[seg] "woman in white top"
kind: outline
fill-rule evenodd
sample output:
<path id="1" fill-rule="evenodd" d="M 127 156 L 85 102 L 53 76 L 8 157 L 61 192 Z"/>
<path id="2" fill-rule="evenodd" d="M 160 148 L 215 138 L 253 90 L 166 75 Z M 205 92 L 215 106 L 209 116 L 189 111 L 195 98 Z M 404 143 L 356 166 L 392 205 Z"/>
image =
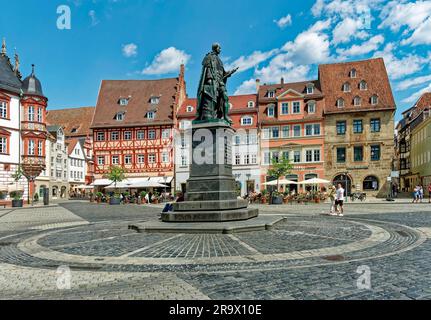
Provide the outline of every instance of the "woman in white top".
<path id="1" fill-rule="evenodd" d="M 341 184 L 339 183 L 337 187 L 336 193 L 336 197 L 335 206 L 339 216 L 343 216 L 344 211 L 343 209 L 344 195 L 344 191 L 345 191 Z M 338 210 L 338 205 L 340 208 L 339 212 Z"/>

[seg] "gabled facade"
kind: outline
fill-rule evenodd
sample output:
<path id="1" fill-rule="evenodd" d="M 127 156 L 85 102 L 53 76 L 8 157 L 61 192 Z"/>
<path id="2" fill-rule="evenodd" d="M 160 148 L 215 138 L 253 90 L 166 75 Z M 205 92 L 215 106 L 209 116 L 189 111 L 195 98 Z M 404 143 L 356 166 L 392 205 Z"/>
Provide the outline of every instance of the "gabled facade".
<path id="1" fill-rule="evenodd" d="M 120 166 L 125 169 L 127 178 L 132 181 L 137 178 L 149 178 L 157 182 L 171 184 L 174 177 L 174 152 L 173 137 L 176 124 L 176 118 L 175 114 L 185 98 L 184 66 L 182 65 L 179 77 L 159 80 L 136 80 L 102 81 L 92 125 L 93 133 L 93 147 L 95 166 L 94 171 L 97 185 L 108 172 L 111 166 Z"/>
<path id="2" fill-rule="evenodd" d="M 292 83 L 284 83 L 282 78 L 280 84 L 266 85 L 260 86 L 258 95 L 259 111 L 259 120 L 261 147 L 261 184 L 273 180 L 266 172 L 271 168 L 272 159 L 278 159 L 284 156 L 290 159 L 294 169 L 285 179 L 297 182 L 312 178 L 324 178 L 324 154 L 323 150 L 324 138 L 323 112 L 324 102 L 322 93 L 317 80 Z M 287 186 L 290 191 L 299 189 L 297 184 Z"/>
<path id="3" fill-rule="evenodd" d="M 69 184 L 69 191 L 76 191 L 85 185 L 87 169 L 86 156 L 84 148 L 79 139 L 73 138 L 68 141 L 68 150 L 69 172 L 68 176 Z"/>

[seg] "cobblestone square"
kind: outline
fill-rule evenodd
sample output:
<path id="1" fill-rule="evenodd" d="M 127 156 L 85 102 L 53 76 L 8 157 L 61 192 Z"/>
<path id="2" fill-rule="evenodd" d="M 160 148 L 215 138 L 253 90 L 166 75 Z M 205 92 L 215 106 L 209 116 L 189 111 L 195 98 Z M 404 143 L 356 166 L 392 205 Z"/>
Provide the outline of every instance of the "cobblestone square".
<path id="1" fill-rule="evenodd" d="M 79 201 L 70 201 L 53 206 L 0 211 L 0 299 L 249 299 L 431 299 L 431 204 L 389 203 L 384 201 L 375 203 L 347 204 L 345 217 L 327 216 L 328 204 L 270 206 L 259 205 L 260 214 L 285 217 L 271 230 L 226 234 L 140 233 L 128 228 L 131 222 L 157 221 L 162 205 L 132 205 L 112 206 Z"/>

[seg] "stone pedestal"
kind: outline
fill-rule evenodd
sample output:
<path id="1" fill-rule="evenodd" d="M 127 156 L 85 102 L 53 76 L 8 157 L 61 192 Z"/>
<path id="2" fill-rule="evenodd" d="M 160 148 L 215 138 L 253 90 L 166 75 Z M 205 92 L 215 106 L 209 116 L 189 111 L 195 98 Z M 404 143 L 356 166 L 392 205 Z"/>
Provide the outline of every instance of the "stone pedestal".
<path id="1" fill-rule="evenodd" d="M 185 196 L 185 202 L 173 203 L 173 212 L 162 213 L 162 220 L 166 222 L 200 222 L 245 220 L 258 216 L 258 210 L 247 208 L 248 204 L 247 200 L 237 199 L 235 179 L 232 174 L 232 165 L 231 144 L 234 131 L 228 124 L 223 121 L 215 122 L 193 123 L 192 136 L 193 141 L 192 146 L 193 153 L 189 179 L 187 182 L 187 188 Z"/>

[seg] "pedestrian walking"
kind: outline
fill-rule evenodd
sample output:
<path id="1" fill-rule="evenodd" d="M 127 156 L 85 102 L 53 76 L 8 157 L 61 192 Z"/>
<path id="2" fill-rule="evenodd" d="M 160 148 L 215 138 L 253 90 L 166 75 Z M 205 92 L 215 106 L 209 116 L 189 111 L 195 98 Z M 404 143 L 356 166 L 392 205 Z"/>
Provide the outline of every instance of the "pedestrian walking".
<path id="1" fill-rule="evenodd" d="M 332 185 L 329 189 L 329 191 L 328 196 L 331 202 L 330 209 L 330 215 L 335 215 L 335 203 L 336 187 Z"/>
<path id="2" fill-rule="evenodd" d="M 413 203 L 417 203 L 419 196 L 419 187 L 417 186 L 416 185 L 413 191 Z"/>
<path id="3" fill-rule="evenodd" d="M 335 207 L 339 217 L 344 215 L 343 203 L 344 201 L 344 193 L 345 191 L 340 182 L 337 187 L 336 194 Z"/>
<path id="4" fill-rule="evenodd" d="M 420 203 L 422 203 L 424 196 L 424 192 L 423 187 L 421 184 L 419 187 L 419 199 Z"/>
<path id="5" fill-rule="evenodd" d="M 431 203 L 431 182 L 428 187 L 428 191 L 429 203 Z"/>

